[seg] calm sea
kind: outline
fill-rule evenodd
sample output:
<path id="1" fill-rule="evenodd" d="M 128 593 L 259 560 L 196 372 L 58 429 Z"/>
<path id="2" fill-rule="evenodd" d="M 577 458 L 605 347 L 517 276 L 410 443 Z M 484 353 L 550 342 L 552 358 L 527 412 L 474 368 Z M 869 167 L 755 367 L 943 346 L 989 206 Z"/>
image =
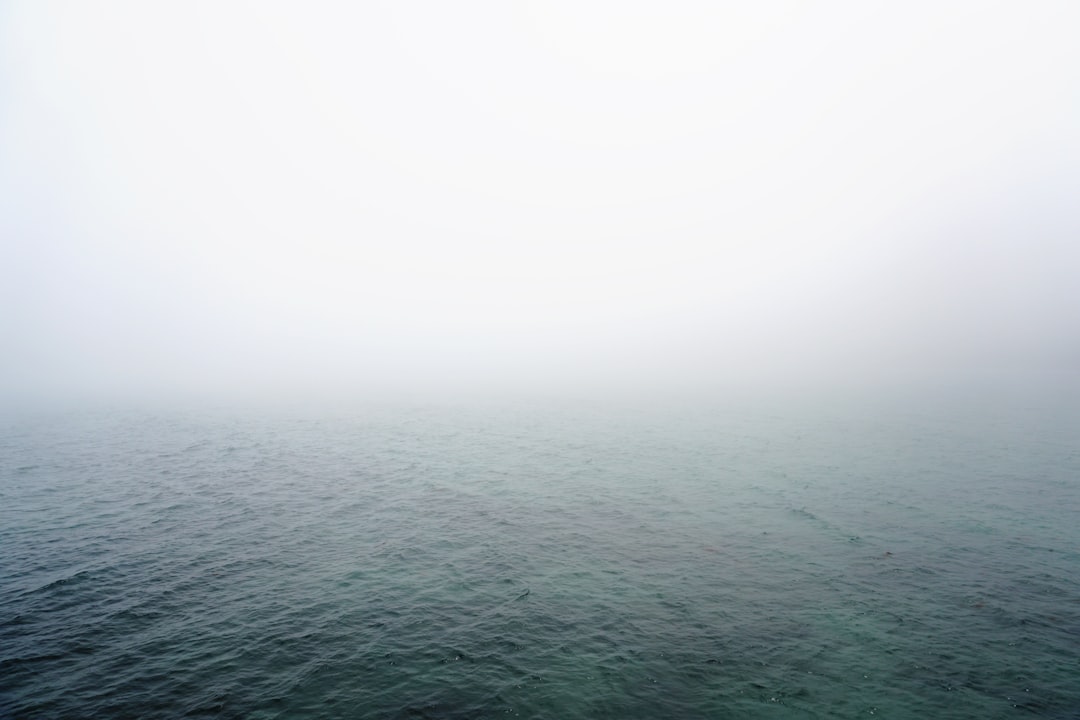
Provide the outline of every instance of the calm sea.
<path id="1" fill-rule="evenodd" d="M 6 419 L 0 434 L 0 716 L 16 718 L 582 718 L 1080 718 L 1080 409 L 992 403 L 934 407 L 770 407 L 712 401 L 677 405 L 401 405 L 298 412 L 215 411 L 42 413 Z"/>

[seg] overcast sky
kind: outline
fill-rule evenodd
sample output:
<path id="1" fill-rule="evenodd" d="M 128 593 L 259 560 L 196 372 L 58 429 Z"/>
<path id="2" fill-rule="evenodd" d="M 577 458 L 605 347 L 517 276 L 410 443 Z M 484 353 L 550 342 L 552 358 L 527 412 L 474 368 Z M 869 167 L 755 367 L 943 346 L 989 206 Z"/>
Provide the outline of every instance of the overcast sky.
<path id="1" fill-rule="evenodd" d="M 716 385 L 997 372 L 1068 372 L 1080 354 L 1080 2 L 644 2 L 633 0 L 454 2 L 6 1 L 0 7 L 0 393 L 218 392 L 230 388 L 298 390 L 678 383 Z"/>

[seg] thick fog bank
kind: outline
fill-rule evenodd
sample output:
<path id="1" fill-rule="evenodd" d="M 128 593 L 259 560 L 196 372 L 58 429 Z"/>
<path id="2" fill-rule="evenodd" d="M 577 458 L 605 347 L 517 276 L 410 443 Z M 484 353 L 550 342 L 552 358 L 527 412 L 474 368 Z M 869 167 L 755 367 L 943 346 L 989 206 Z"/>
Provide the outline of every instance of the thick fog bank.
<path id="1" fill-rule="evenodd" d="M 870 5 L 852 2 L 737 7 L 690 2 L 671 7 L 635 2 L 301 5 L 229 0 L 168 5 L 118 1 L 105 3 L 9 2 L 0 7 L 0 394 L 5 403 L 298 403 L 528 397 L 878 396 L 920 394 L 1062 395 L 1080 362 L 1080 135 L 1078 6 L 1071 2 Z"/>

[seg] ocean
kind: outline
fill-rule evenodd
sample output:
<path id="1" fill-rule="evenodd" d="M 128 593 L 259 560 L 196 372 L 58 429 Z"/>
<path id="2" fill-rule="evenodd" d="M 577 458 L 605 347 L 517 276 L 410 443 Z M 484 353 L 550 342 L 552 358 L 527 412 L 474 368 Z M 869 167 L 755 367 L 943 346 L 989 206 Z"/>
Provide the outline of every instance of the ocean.
<path id="1" fill-rule="evenodd" d="M 174 411 L 92 410 L 12 414 L 0 428 L 0 718 L 553 718 L 1080 718 L 1080 407 L 1023 403 L 759 404 L 712 398 L 674 403 L 342 403 L 330 410 L 179 409 Z"/>

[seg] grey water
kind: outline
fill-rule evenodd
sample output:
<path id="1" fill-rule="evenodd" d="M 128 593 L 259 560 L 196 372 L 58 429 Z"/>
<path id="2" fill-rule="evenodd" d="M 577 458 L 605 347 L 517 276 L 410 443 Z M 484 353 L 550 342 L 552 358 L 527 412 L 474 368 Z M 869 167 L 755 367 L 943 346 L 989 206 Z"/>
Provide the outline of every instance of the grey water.
<path id="1" fill-rule="evenodd" d="M 46 412 L 7 417 L 0 430 L 0 714 L 13 718 L 745 718 L 1080 718 L 1080 411 L 1069 405 L 989 404 L 789 407 L 715 400 L 650 407 L 630 404 L 357 404 L 324 411 L 215 410 Z"/>

